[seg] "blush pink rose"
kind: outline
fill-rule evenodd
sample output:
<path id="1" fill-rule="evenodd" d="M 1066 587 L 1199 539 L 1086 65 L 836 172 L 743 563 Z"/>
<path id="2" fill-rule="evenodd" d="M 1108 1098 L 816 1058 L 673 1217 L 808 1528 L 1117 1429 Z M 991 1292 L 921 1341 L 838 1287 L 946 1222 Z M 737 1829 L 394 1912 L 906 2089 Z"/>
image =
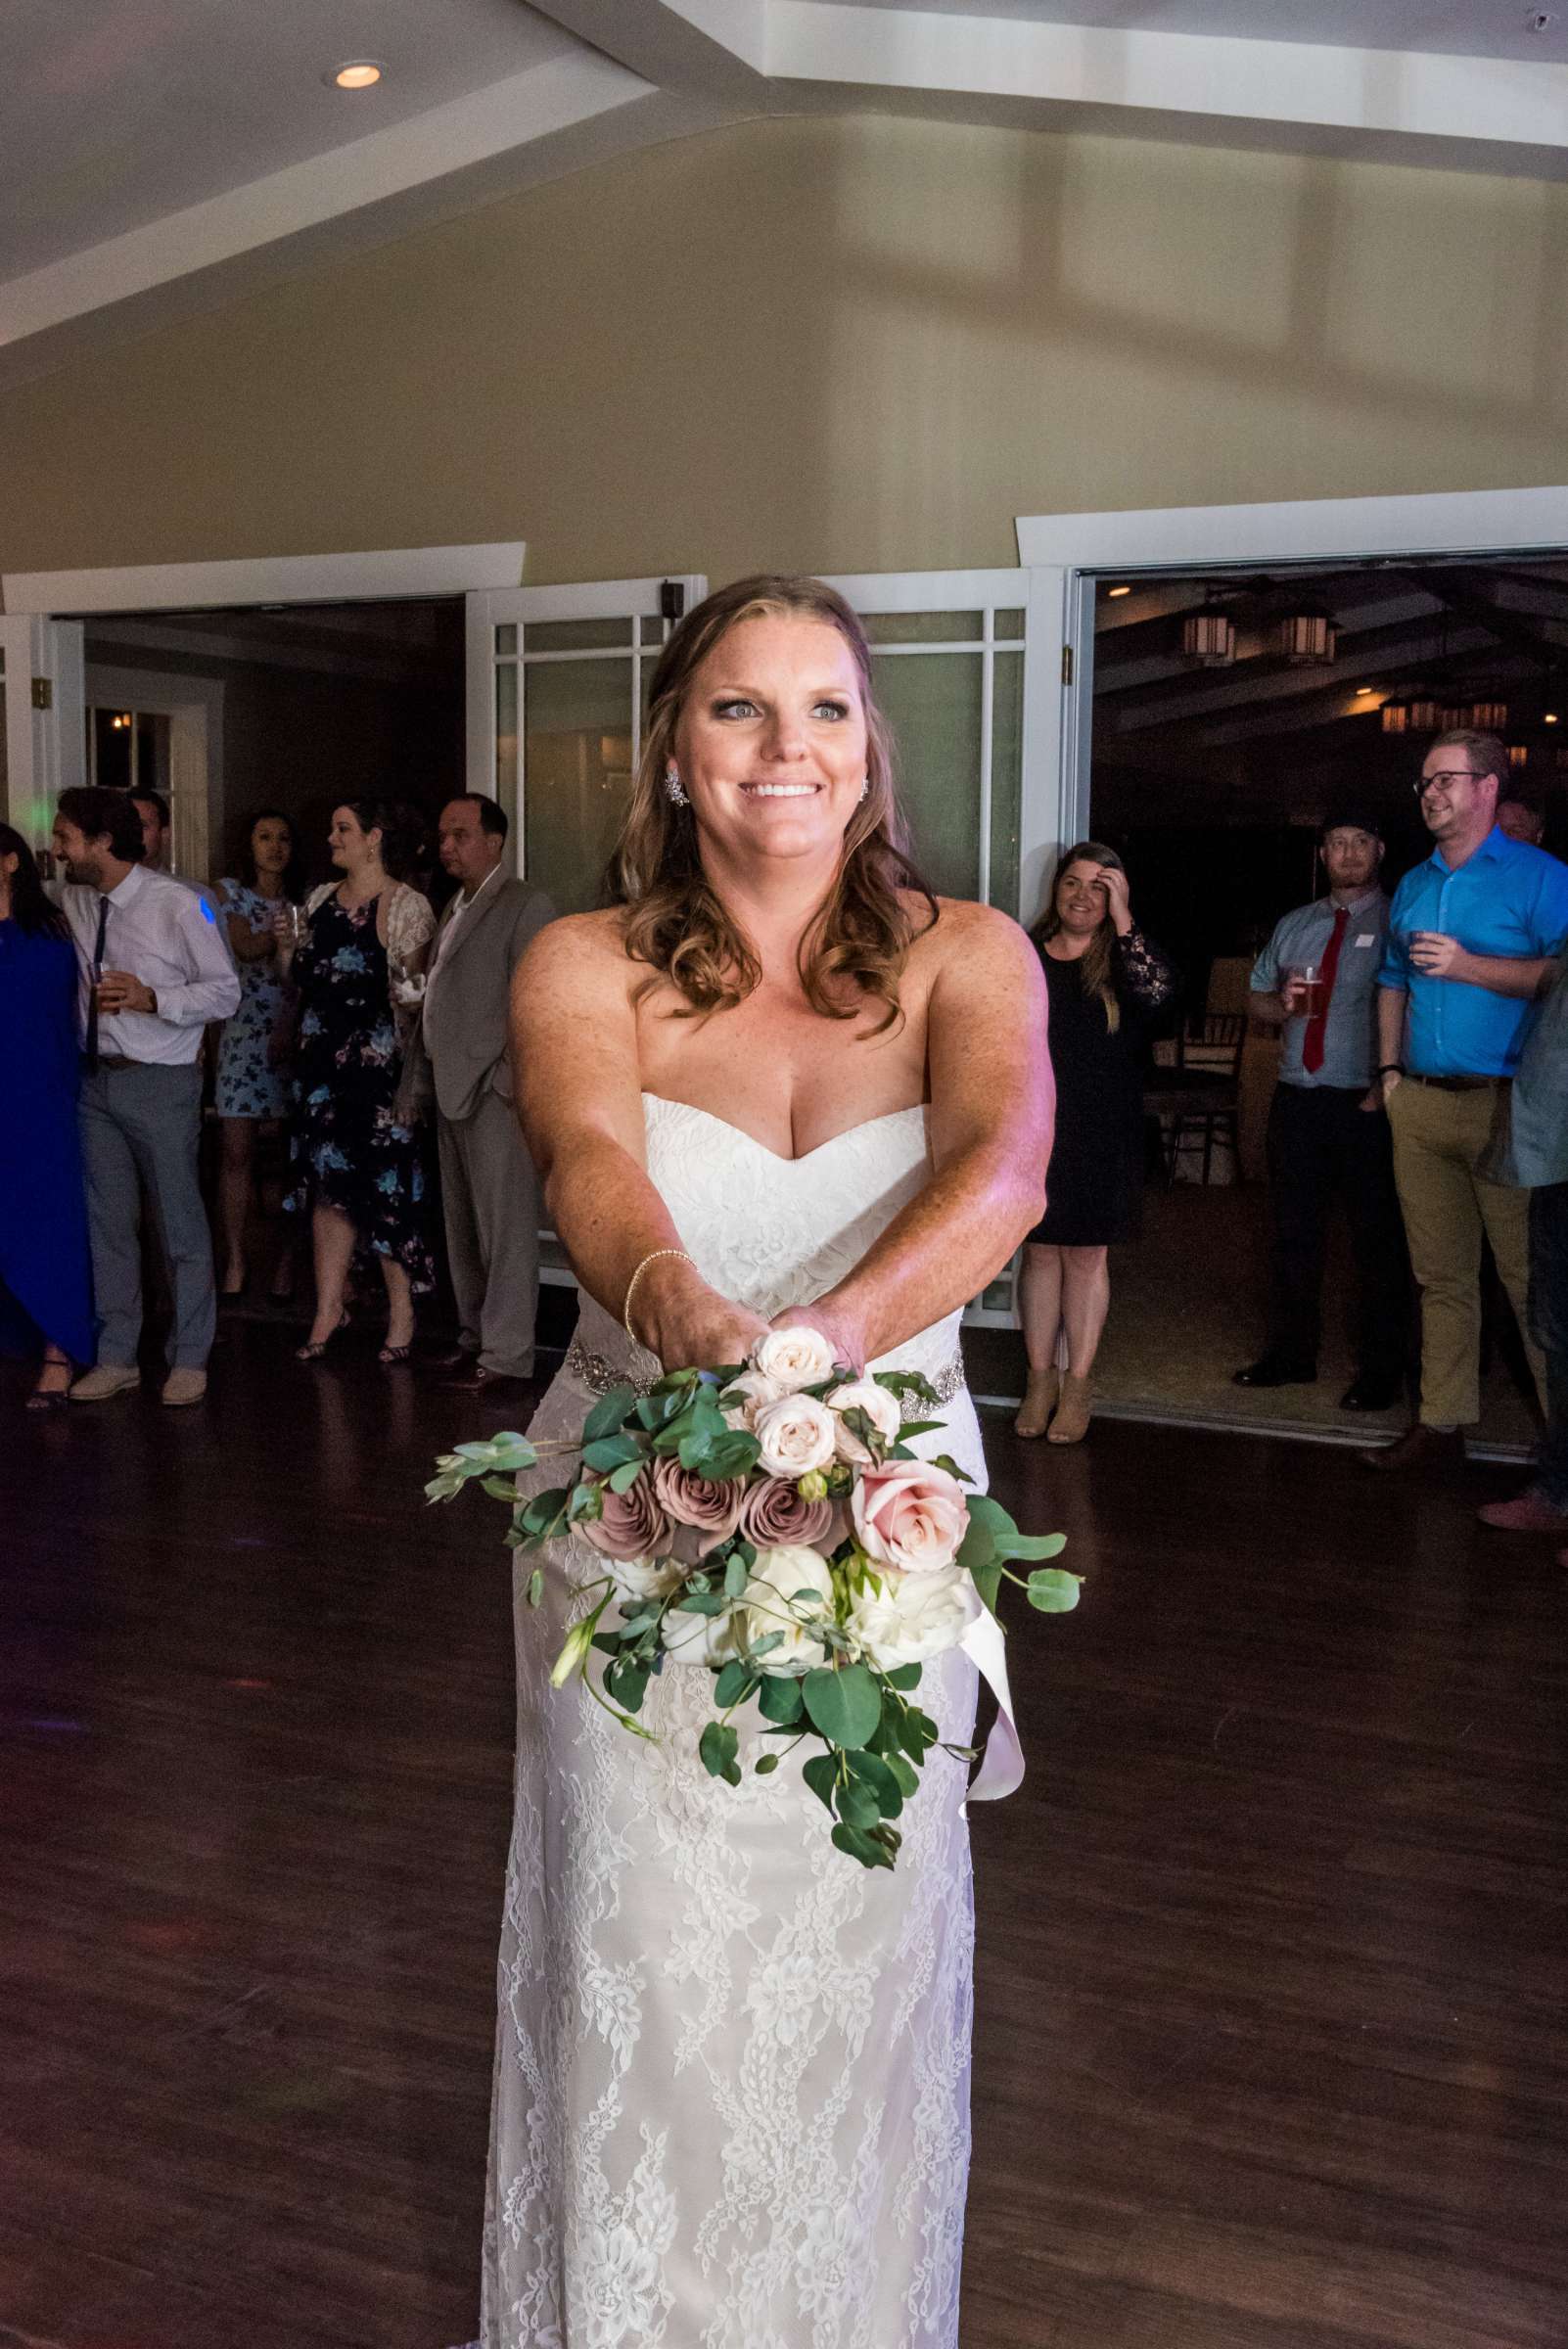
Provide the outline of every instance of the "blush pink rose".
<path id="1" fill-rule="evenodd" d="M 737 1529 L 746 1493 L 745 1480 L 707 1480 L 683 1468 L 676 1457 L 663 1454 L 655 1462 L 653 1473 L 655 1496 L 669 1518 L 678 1527 L 692 1530 L 698 1538 L 689 1545 L 694 1553 L 693 1562 L 727 1539 Z"/>
<path id="2" fill-rule="evenodd" d="M 656 1495 L 652 1478 L 644 1471 L 624 1494 L 615 1495 L 607 1481 L 601 1484 L 602 1513 L 598 1519 L 577 1521 L 572 1529 L 607 1557 L 620 1560 L 641 1559 L 667 1551 L 669 1545 L 670 1524 Z"/>
<path id="3" fill-rule="evenodd" d="M 951 1566 L 967 1530 L 969 1515 L 961 1485 L 949 1472 L 919 1460 L 900 1460 L 865 1470 L 853 1492 L 851 1506 L 854 1531 L 862 1548 L 873 1561 L 904 1573 L 931 1573 Z"/>
<path id="4" fill-rule="evenodd" d="M 834 1502 L 826 1498 L 812 1501 L 802 1497 L 793 1479 L 769 1477 L 746 1489 L 740 1515 L 740 1530 L 759 1550 L 783 1546 L 806 1546 L 827 1553 L 843 1539 L 842 1515 Z"/>

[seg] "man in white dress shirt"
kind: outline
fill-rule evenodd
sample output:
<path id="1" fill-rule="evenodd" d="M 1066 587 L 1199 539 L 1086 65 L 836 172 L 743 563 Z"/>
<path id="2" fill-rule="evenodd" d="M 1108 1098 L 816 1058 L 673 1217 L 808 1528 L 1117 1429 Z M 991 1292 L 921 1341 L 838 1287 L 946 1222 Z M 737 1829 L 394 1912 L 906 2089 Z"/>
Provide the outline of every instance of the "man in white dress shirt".
<path id="1" fill-rule="evenodd" d="M 83 786 L 61 795 L 53 844 L 67 875 L 61 901 L 77 950 L 84 1060 L 80 1111 L 99 1338 L 97 1363 L 70 1388 L 72 1402 L 102 1402 L 140 1384 L 137 1355 L 142 1320 L 140 1195 L 145 1190 L 171 1279 L 173 1310 L 162 1403 L 181 1406 L 201 1401 L 216 1320 L 211 1241 L 197 1172 L 202 1083 L 199 1058 L 206 1022 L 229 1018 L 239 1005 L 240 986 L 210 904 L 178 880 L 144 868 L 141 820 L 124 793 Z"/>

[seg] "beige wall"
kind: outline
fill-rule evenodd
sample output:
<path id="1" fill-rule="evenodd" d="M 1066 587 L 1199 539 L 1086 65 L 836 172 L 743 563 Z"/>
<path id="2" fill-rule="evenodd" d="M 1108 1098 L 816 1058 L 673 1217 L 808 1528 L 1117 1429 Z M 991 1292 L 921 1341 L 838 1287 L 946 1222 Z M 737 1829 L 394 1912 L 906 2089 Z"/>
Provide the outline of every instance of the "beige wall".
<path id="1" fill-rule="evenodd" d="M 749 124 L 619 161 L 129 344 L 0 398 L 0 568 L 34 569 L 526 537 L 530 581 L 704 569 L 716 580 L 760 565 L 856 571 L 1012 562 L 1017 512 L 1514 485 L 1568 479 L 1568 187 L 863 116 Z"/>

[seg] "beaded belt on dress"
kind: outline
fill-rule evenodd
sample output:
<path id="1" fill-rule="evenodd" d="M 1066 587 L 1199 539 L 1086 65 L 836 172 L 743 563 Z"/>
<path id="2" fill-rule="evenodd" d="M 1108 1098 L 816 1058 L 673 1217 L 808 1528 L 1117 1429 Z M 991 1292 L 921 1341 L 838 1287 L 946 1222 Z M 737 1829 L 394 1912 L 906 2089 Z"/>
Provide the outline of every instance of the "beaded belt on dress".
<path id="1" fill-rule="evenodd" d="M 629 1369 L 586 1349 L 574 1337 L 567 1352 L 564 1366 L 566 1373 L 595 1394 L 603 1395 L 618 1387 L 629 1387 L 640 1394 L 650 1391 L 658 1376 L 639 1379 Z M 940 1403 L 945 1404 L 957 1396 L 966 1383 L 962 1358 L 956 1357 L 929 1380 Z"/>

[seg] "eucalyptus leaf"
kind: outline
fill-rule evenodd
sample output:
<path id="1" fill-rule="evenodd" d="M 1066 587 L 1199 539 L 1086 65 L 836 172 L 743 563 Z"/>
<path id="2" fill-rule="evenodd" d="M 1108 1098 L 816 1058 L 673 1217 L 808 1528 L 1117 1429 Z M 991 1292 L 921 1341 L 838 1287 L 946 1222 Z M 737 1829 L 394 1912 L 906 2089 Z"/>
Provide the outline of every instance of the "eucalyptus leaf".
<path id="1" fill-rule="evenodd" d="M 814 1727 L 831 1743 L 848 1749 L 862 1747 L 875 1730 L 882 1713 L 882 1696 L 868 1669 L 859 1663 L 833 1670 L 820 1668 L 806 1675 L 803 1685 L 804 1704 Z"/>
<path id="2" fill-rule="evenodd" d="M 878 1823 L 882 1815 L 876 1791 L 853 1778 L 838 1789 L 837 1806 L 839 1817 L 850 1826 L 868 1829 Z"/>
<path id="3" fill-rule="evenodd" d="M 497 1474 L 489 1474 L 483 1479 L 483 1489 L 486 1495 L 509 1504 L 516 1501 L 515 1479 Z"/>
<path id="4" fill-rule="evenodd" d="M 934 1455 L 931 1464 L 942 1468 L 958 1480 L 966 1484 L 973 1484 L 974 1478 L 958 1464 L 949 1454 L 944 1452 Z"/>
<path id="5" fill-rule="evenodd" d="M 635 1390 L 629 1386 L 616 1386 L 596 1403 L 584 1423 L 583 1436 L 585 1444 L 615 1433 L 621 1429 L 631 1414 L 637 1400 Z"/>
<path id="6" fill-rule="evenodd" d="M 760 1758 L 755 1766 L 755 1774 L 760 1775 L 769 1774 L 776 1771 L 782 1758 L 776 1753 L 766 1753 Z"/>
<path id="7" fill-rule="evenodd" d="M 573 1489 L 568 1507 L 568 1514 L 570 1522 L 597 1521 L 603 1514 L 603 1497 L 598 1485 L 583 1480 Z"/>
<path id="8" fill-rule="evenodd" d="M 832 1754 L 811 1755 L 803 1766 L 803 1776 L 807 1785 L 831 1813 L 838 1774 L 837 1764 Z"/>
<path id="9" fill-rule="evenodd" d="M 645 1455 L 643 1447 L 634 1436 L 620 1432 L 584 1445 L 581 1457 L 584 1465 L 596 1471 L 607 1472 L 628 1462 L 640 1463 Z"/>
<path id="10" fill-rule="evenodd" d="M 1031 1605 L 1039 1611 L 1049 1613 L 1070 1611 L 1078 1605 L 1080 1597 L 1080 1578 L 1060 1569 L 1038 1569 L 1029 1576 L 1028 1594 Z"/>
<path id="11" fill-rule="evenodd" d="M 571 1495 L 567 1488 L 554 1488 L 539 1494 L 530 1500 L 523 1510 L 523 1524 L 526 1531 L 536 1534 L 544 1532 L 568 1504 Z"/>
<path id="12" fill-rule="evenodd" d="M 718 1674 L 715 1689 L 715 1700 L 719 1707 L 727 1710 L 743 1700 L 756 1684 L 755 1677 L 744 1662 L 735 1659 L 726 1663 Z"/>
<path id="13" fill-rule="evenodd" d="M 734 1727 L 711 1720 L 704 1728 L 699 1741 L 699 1754 L 709 1774 L 721 1777 L 734 1766 L 738 1745 L 738 1736 Z"/>
<path id="14" fill-rule="evenodd" d="M 710 1618 L 723 1614 L 731 1602 L 720 1592 L 696 1589 L 688 1587 L 675 1603 L 675 1611 L 689 1612 Z"/>
<path id="15" fill-rule="evenodd" d="M 642 1461 L 640 1457 L 622 1464 L 612 1471 L 607 1481 L 612 1492 L 618 1495 L 624 1495 L 636 1481 L 642 1470 Z"/>
<path id="16" fill-rule="evenodd" d="M 759 1691 L 759 1707 L 764 1719 L 776 1725 L 791 1726 L 801 1719 L 804 1708 L 799 1681 L 793 1678 L 763 1677 Z"/>
<path id="17" fill-rule="evenodd" d="M 1037 1561 L 1058 1556 L 1066 1545 L 1066 1536 L 1061 1534 L 1033 1537 L 1015 1533 L 998 1537 L 996 1545 L 998 1557 L 1008 1561 L 1021 1560 Z"/>
<path id="18" fill-rule="evenodd" d="M 919 1684 L 922 1675 L 922 1667 L 918 1662 L 892 1669 L 883 1676 L 890 1685 L 900 1692 L 907 1693 Z"/>
<path id="19" fill-rule="evenodd" d="M 768 1634 L 752 1644 L 750 1654 L 754 1660 L 758 1660 L 777 1649 L 784 1641 L 786 1635 L 781 1631 Z"/>
<path id="20" fill-rule="evenodd" d="M 530 1575 L 527 1590 L 527 1600 L 530 1608 L 536 1608 L 541 1604 L 544 1591 L 544 1574 L 542 1568 L 535 1568 Z"/>
<path id="21" fill-rule="evenodd" d="M 890 1819 L 899 1816 L 903 1802 L 903 1791 L 897 1775 L 885 1760 L 864 1751 L 850 1754 L 849 1766 L 852 1781 L 869 1792 L 875 1801 L 879 1817 Z M 841 1801 L 841 1816 L 848 1816 Z"/>
<path id="22" fill-rule="evenodd" d="M 840 1820 L 833 1828 L 831 1838 L 834 1845 L 868 1868 L 881 1866 L 892 1868 L 895 1861 L 887 1849 L 863 1830 Z"/>
<path id="23" fill-rule="evenodd" d="M 906 1799 L 913 1796 L 917 1790 L 919 1782 L 918 1771 L 910 1761 L 900 1754 L 890 1753 L 885 1756 L 886 1764 Z"/>
<path id="24" fill-rule="evenodd" d="M 748 1569 L 738 1556 L 732 1556 L 726 1561 L 723 1586 L 725 1595 L 732 1599 L 738 1599 L 746 1589 L 749 1581 Z"/>

